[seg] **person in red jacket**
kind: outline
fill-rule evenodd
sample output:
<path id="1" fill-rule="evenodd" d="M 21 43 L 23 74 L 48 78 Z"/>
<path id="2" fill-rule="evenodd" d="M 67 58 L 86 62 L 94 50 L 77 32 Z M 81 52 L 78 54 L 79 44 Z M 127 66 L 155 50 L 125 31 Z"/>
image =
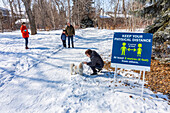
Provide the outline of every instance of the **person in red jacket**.
<path id="1" fill-rule="evenodd" d="M 28 47 L 28 43 L 29 33 L 27 28 L 26 27 L 25 21 L 24 23 L 23 21 L 21 28 L 20 28 L 22 35 L 22 36 L 25 40 L 25 49 L 30 49 Z"/>

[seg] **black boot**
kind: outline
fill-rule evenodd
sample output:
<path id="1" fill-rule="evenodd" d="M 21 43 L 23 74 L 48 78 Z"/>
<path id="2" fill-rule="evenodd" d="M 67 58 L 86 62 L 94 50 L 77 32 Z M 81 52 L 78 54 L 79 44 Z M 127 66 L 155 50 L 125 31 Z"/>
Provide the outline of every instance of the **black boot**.
<path id="1" fill-rule="evenodd" d="M 72 48 L 74 48 L 74 43 L 72 41 Z"/>
<path id="2" fill-rule="evenodd" d="M 93 71 L 94 72 L 90 75 L 97 75 L 97 69 L 96 71 L 95 67 L 91 67 L 91 68 Z"/>
<path id="3" fill-rule="evenodd" d="M 91 75 L 97 75 L 97 72 L 92 72 L 94 73 L 90 74 Z"/>
<path id="4" fill-rule="evenodd" d="M 30 49 L 27 47 L 25 47 L 25 49 Z"/>

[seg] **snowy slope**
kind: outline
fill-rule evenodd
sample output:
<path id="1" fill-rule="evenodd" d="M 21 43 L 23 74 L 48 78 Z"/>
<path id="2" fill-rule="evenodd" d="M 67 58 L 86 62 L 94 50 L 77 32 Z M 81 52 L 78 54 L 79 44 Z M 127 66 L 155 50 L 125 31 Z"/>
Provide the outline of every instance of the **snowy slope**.
<path id="1" fill-rule="evenodd" d="M 113 73 L 106 72 L 102 73 L 98 76 L 87 76 L 91 73 L 87 66 L 84 66 L 86 72 L 84 76 L 76 75 L 70 75 L 70 64 L 73 63 L 78 64 L 83 61 L 89 61 L 89 60 L 84 53 L 86 49 L 92 49 L 97 51 L 106 60 L 110 60 L 109 54 L 111 55 L 113 31 L 111 30 L 100 30 L 92 28 L 87 28 L 89 29 L 76 30 L 75 43 L 75 48 L 63 49 L 60 38 L 61 30 L 46 32 L 40 32 L 36 35 L 29 38 L 29 47 L 32 49 L 26 50 L 24 48 L 24 39 L 22 39 L 20 31 L 9 33 L 0 33 L 0 113 L 170 113 L 170 107 L 167 102 L 161 98 L 156 98 L 156 95 L 152 93 L 149 89 L 145 89 L 144 96 L 143 98 L 140 97 L 141 91 L 141 84 L 135 84 L 138 80 L 136 79 L 124 77 L 124 75 L 130 73 L 136 76 L 139 74 L 129 71 L 125 72 L 121 72 L 122 74 L 118 76 L 118 78 L 115 89 L 113 83 Z M 156 94 L 160 97 L 167 97 L 161 94 Z"/>

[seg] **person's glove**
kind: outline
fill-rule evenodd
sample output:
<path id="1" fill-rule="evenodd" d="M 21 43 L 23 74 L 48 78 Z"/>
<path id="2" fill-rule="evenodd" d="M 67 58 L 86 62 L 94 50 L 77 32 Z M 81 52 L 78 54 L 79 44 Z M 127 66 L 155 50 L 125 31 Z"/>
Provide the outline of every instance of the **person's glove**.
<path id="1" fill-rule="evenodd" d="M 27 33 L 30 35 L 30 32 Z"/>

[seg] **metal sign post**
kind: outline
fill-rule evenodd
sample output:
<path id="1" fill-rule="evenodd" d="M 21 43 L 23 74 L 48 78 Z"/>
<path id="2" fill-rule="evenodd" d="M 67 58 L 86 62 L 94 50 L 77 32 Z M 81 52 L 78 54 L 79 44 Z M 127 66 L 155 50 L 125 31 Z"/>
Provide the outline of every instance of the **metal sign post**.
<path id="1" fill-rule="evenodd" d="M 143 72 L 143 77 L 142 86 L 142 90 L 141 97 L 143 97 L 144 88 L 144 84 L 145 74 L 145 69 Z"/>
<path id="2" fill-rule="evenodd" d="M 115 90 L 115 86 L 117 73 L 117 66 L 115 66 L 115 70 L 114 77 L 114 90 Z M 114 92 L 115 92 L 116 91 L 114 91 Z"/>
<path id="3" fill-rule="evenodd" d="M 142 71 L 140 70 L 139 78 L 138 79 L 138 84 L 140 81 Z"/>

